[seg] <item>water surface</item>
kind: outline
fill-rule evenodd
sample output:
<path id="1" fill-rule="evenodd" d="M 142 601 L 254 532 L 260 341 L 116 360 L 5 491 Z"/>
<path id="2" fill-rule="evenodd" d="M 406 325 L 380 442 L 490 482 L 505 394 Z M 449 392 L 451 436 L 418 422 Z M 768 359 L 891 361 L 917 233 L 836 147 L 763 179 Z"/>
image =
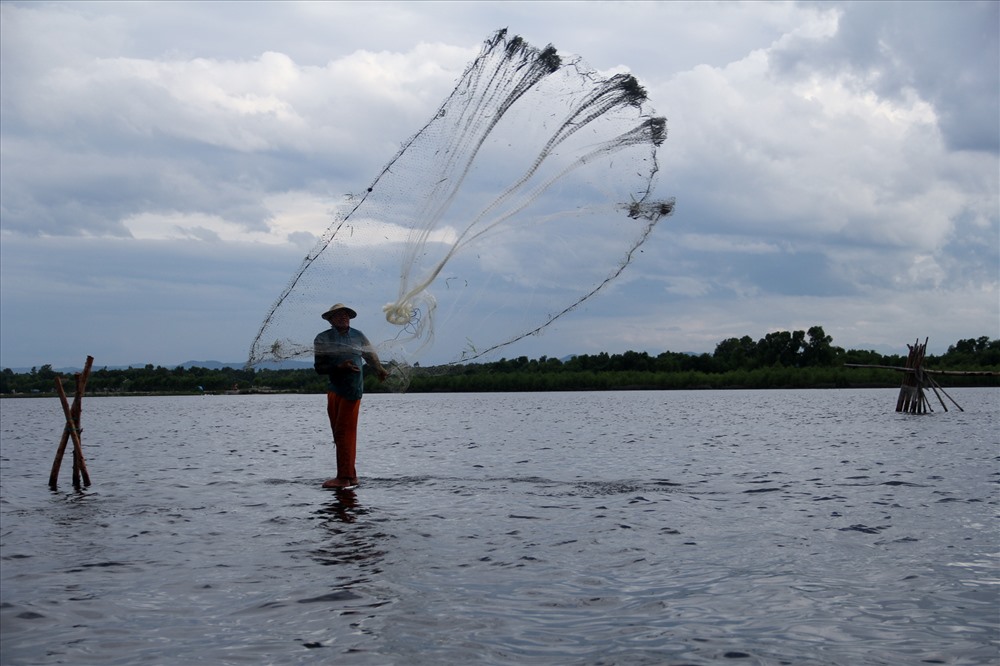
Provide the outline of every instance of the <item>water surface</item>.
<path id="1" fill-rule="evenodd" d="M 997 532 L 1000 390 L 948 389 L 964 409 L 918 416 L 895 414 L 895 390 L 627 392 L 514 394 L 368 395 L 362 406 L 358 469 L 363 483 L 357 491 L 325 492 L 318 487 L 335 469 L 322 396 L 86 397 L 83 440 L 93 486 L 72 489 L 68 456 L 56 492 L 46 486 L 61 429 L 61 407 L 51 398 L 0 401 L 0 511 L 2 664 L 264 663 L 439 664 L 988 664 L 999 657 Z"/>

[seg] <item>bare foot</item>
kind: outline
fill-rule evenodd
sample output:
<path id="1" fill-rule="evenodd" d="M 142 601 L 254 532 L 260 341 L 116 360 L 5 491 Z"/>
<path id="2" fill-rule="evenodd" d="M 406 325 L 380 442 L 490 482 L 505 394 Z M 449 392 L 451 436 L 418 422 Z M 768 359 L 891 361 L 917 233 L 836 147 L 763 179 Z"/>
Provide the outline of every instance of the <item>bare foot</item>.
<path id="1" fill-rule="evenodd" d="M 352 488 L 358 486 L 358 481 L 357 477 L 349 479 L 337 477 L 329 479 L 322 484 L 322 487 L 326 489 Z"/>

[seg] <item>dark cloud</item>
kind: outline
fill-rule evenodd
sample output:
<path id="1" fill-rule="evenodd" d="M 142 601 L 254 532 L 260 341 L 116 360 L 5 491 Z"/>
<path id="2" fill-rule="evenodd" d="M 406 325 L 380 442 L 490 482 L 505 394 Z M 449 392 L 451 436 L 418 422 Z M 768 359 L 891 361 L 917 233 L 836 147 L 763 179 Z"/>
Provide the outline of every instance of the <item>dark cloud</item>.
<path id="1" fill-rule="evenodd" d="M 747 284 L 752 284 L 766 293 L 782 296 L 840 296 L 857 294 L 856 286 L 840 278 L 832 266 L 828 257 L 819 251 L 807 252 L 781 252 L 765 255 L 735 255 L 723 260 L 725 280 Z"/>
<path id="2" fill-rule="evenodd" d="M 997 279 L 1000 268 L 1000 217 L 995 216 L 991 219 L 982 219 L 966 209 L 955 220 L 955 230 L 938 253 L 951 283 L 972 285 L 988 283 Z"/>
<path id="3" fill-rule="evenodd" d="M 246 353 L 261 316 L 301 256 L 289 248 L 233 243 L 221 253 L 217 244 L 194 241 L 140 241 L 132 239 L 64 238 L 37 238 L 9 236 L 0 245 L 0 259 L 4 268 L 3 315 L 0 319 L 0 341 L 5 359 L 36 359 L 35 364 L 79 365 L 89 353 L 101 364 L 178 364 L 193 357 L 240 362 Z"/>

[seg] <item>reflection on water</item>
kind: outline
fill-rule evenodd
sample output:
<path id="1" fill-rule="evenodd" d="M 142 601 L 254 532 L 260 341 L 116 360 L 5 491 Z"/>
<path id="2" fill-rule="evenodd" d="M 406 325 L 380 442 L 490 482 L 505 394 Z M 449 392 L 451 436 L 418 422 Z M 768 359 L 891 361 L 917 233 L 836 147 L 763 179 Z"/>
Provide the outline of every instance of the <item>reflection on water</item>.
<path id="1" fill-rule="evenodd" d="M 336 497 L 335 501 L 316 512 L 330 519 L 346 523 L 354 523 L 357 519 L 359 515 L 363 515 L 365 511 L 359 508 L 356 490 L 352 489 L 334 489 Z"/>
<path id="2" fill-rule="evenodd" d="M 334 462 L 321 396 L 235 396 L 91 400 L 84 444 L 93 486 L 49 491 L 46 477 L 61 430 L 59 404 L 47 399 L 3 401 L 0 501 L 2 663 L 312 663 L 345 660 L 352 664 L 802 663 L 823 664 L 991 663 L 998 656 L 996 517 L 1000 476 L 997 390 L 953 390 L 966 412 L 915 416 L 894 414 L 894 391 L 764 391 L 505 395 L 369 396 L 362 420 L 358 490 L 321 490 Z"/>
<path id="3" fill-rule="evenodd" d="M 338 565 L 349 563 L 356 565 L 359 573 L 370 575 L 379 571 L 375 568 L 384 554 L 379 545 L 379 539 L 385 535 L 378 535 L 370 523 L 365 523 L 364 518 L 368 511 L 359 504 L 356 491 L 352 489 L 338 489 L 324 492 L 335 496 L 335 500 L 326 503 L 315 512 L 329 537 L 321 541 L 319 545 L 313 552 L 316 561 L 324 565 Z M 362 578 L 352 582 L 362 582 L 368 579 Z M 361 519 L 361 524 L 355 524 Z"/>

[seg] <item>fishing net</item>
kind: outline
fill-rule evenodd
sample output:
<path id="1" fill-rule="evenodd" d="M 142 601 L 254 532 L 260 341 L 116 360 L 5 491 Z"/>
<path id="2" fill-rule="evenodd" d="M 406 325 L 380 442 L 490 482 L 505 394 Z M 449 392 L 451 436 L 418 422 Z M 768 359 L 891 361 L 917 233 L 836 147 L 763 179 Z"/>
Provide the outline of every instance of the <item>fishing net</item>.
<path id="1" fill-rule="evenodd" d="M 351 195 L 264 318 L 250 351 L 248 365 L 312 356 L 314 335 L 327 326 L 319 317 L 334 302 L 345 302 L 360 313 L 353 324 L 365 333 L 384 363 L 391 365 L 398 385 L 406 386 L 406 369 L 422 360 L 443 365 L 485 359 L 528 336 L 537 335 L 617 278 L 661 218 L 672 213 L 673 200 L 654 200 L 658 148 L 666 137 L 666 121 L 647 108 L 646 92 L 630 74 L 601 77 L 577 59 L 563 60 L 552 46 L 540 50 L 501 30 L 490 38 L 428 123 L 409 139 L 362 193 Z"/>

